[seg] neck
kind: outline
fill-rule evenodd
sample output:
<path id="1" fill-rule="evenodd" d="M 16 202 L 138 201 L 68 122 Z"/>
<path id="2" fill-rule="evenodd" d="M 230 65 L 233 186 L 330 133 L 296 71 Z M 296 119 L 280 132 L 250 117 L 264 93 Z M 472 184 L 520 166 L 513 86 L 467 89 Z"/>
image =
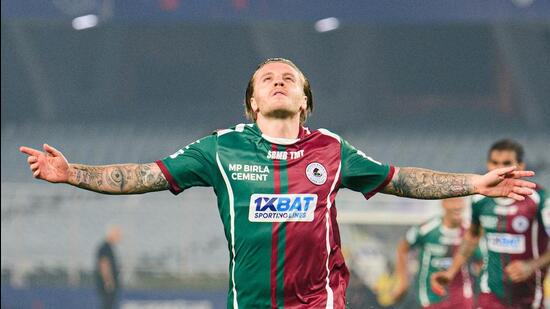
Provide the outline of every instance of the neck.
<path id="1" fill-rule="evenodd" d="M 448 217 L 444 216 L 443 219 L 443 225 L 448 228 L 458 228 L 460 226 L 460 222 L 456 222 Z"/>
<path id="2" fill-rule="evenodd" d="M 300 126 L 299 117 L 299 113 L 296 117 L 281 119 L 275 118 L 257 117 L 256 123 L 262 133 L 268 136 L 276 138 L 282 138 L 293 139 L 298 138 L 299 130 Z"/>

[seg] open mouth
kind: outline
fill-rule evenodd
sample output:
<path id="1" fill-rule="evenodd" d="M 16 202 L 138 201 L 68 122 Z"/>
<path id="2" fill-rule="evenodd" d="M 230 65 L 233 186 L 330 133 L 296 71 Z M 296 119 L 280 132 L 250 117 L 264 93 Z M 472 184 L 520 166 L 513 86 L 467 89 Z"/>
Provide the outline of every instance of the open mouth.
<path id="1" fill-rule="evenodd" d="M 273 94 L 273 96 L 281 95 L 286 96 L 286 93 L 283 91 L 275 91 Z"/>

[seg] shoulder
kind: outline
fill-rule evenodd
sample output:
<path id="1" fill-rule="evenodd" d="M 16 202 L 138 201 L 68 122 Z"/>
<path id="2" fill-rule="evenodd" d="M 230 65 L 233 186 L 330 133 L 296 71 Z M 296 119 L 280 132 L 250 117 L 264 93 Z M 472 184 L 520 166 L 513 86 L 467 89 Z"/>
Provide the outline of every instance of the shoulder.
<path id="1" fill-rule="evenodd" d="M 254 124 L 249 123 L 247 124 L 243 123 L 239 123 L 239 124 L 229 128 L 215 130 L 211 136 L 220 137 L 230 133 L 246 133 L 248 129 L 252 128 Z"/>
<path id="2" fill-rule="evenodd" d="M 332 138 L 336 140 L 340 143 L 342 143 L 343 140 L 342 140 L 341 136 L 327 129 L 323 128 L 319 128 L 311 133 L 313 135 L 318 134 L 324 136 L 326 136 Z"/>
<path id="3" fill-rule="evenodd" d="M 435 217 L 419 225 L 418 229 L 419 233 L 420 236 L 424 236 L 435 230 L 440 226 L 442 221 L 441 217 Z"/>

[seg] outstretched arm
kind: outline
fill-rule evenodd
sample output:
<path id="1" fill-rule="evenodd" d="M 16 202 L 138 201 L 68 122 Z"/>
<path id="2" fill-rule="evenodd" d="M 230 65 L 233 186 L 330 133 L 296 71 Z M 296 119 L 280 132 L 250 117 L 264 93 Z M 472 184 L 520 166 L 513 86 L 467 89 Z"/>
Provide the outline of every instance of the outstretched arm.
<path id="1" fill-rule="evenodd" d="M 530 195 L 536 186 L 534 183 L 520 179 L 518 178 L 534 176 L 534 172 L 530 171 L 517 171 L 515 167 L 509 167 L 496 169 L 484 175 L 468 174 L 446 173 L 419 168 L 409 167 L 397 168 L 392 179 L 380 192 L 398 196 L 422 199 L 440 199 L 478 194 L 495 197 L 508 197 L 517 200 L 523 200 L 525 195 Z"/>
<path id="2" fill-rule="evenodd" d="M 46 144 L 44 144 L 44 151 L 41 151 L 27 147 L 21 147 L 20 151 L 28 155 L 27 160 L 35 178 L 42 179 L 54 183 L 67 183 L 77 187 L 101 193 L 110 194 L 136 194 L 156 191 L 167 190 L 169 187 L 168 183 L 160 169 L 155 163 L 141 164 L 119 164 L 100 166 L 93 166 L 78 164 L 70 164 L 60 151 Z"/>

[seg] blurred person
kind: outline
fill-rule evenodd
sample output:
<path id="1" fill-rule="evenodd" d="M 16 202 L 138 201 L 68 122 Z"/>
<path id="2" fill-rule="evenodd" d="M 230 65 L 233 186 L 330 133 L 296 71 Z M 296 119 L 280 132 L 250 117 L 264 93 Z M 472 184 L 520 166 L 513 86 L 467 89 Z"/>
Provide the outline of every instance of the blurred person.
<path id="1" fill-rule="evenodd" d="M 449 285 L 449 293 L 445 298 L 431 292 L 430 279 L 432 273 L 448 268 L 452 261 L 452 257 L 462 241 L 463 235 L 467 227 L 463 219 L 463 211 L 467 203 L 464 198 L 451 198 L 442 200 L 443 215 L 434 218 L 420 225 L 411 227 L 406 233 L 406 237 L 399 242 L 396 258 L 396 270 L 397 284 L 392 292 L 393 301 L 397 301 L 406 295 L 410 285 L 409 280 L 408 256 L 411 249 L 418 249 L 419 268 L 416 275 L 416 298 L 421 307 L 434 309 L 473 308 L 473 294 L 472 283 L 467 265 L 463 265 L 460 271 Z"/>
<path id="2" fill-rule="evenodd" d="M 113 226 L 108 229 L 106 237 L 99 247 L 96 253 L 96 268 L 95 273 L 97 290 L 103 309 L 110 309 L 117 308 L 117 300 L 121 290 L 119 276 L 119 265 L 116 257 L 114 248 L 120 241 L 122 237 L 122 232 L 119 226 Z"/>
<path id="3" fill-rule="evenodd" d="M 519 171 L 514 167 L 497 169 L 484 175 L 446 173 L 411 167 L 396 167 L 376 161 L 352 146 L 339 136 L 325 129 L 311 130 L 303 126 L 314 105 L 309 81 L 295 64 L 286 59 L 274 58 L 261 63 L 249 80 L 245 95 L 245 113 L 253 122 L 218 131 L 184 147 L 175 153 L 153 163 L 94 166 L 69 163 L 60 151 L 44 143 L 44 151 L 21 146 L 34 177 L 55 183 L 67 183 L 80 188 L 107 194 L 138 194 L 169 189 L 174 195 L 194 186 L 212 186 L 218 198 L 218 207 L 229 249 L 229 285 L 227 303 L 228 308 L 273 307 L 309 307 L 344 308 L 349 274 L 342 253 L 334 203 L 339 188 L 348 188 L 363 193 L 367 199 L 378 192 L 405 197 L 424 199 L 438 199 L 475 194 L 494 196 L 505 196 L 520 200 L 531 194 L 535 184 L 519 178 L 535 175 L 530 171 Z"/>
<path id="4" fill-rule="evenodd" d="M 485 238 L 487 260 L 483 267 L 480 279 L 480 292 L 477 309 L 505 309 L 543 308 L 543 283 L 550 260 L 550 251 L 548 247 L 550 228 L 550 209 L 543 189 L 537 186 L 533 194 L 520 201 L 507 198 L 492 198 L 481 196 L 473 196 L 471 225 L 465 235 L 463 243 L 455 255 L 451 267 L 444 271 L 432 275 L 432 288 L 439 294 L 445 294 L 445 286 L 454 278 L 480 241 L 481 237 Z M 523 147 L 514 140 L 504 139 L 496 142 L 489 149 L 487 160 L 487 169 L 491 171 L 510 166 L 517 166 L 519 170 L 524 170 L 525 164 L 523 160 L 524 152 Z"/>

